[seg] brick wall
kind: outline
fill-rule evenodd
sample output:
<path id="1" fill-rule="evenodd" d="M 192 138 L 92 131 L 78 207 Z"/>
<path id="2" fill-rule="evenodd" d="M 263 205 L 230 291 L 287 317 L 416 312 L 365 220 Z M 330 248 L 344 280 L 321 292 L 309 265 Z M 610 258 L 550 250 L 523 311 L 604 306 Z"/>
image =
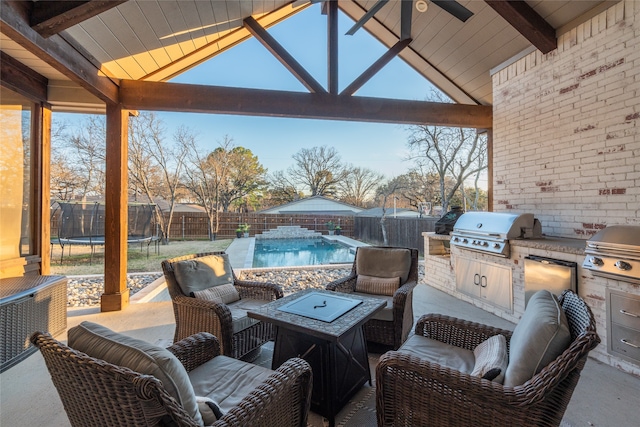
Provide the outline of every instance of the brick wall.
<path id="1" fill-rule="evenodd" d="M 532 212 L 540 219 L 545 235 L 586 239 L 608 224 L 640 224 L 640 72 L 640 4 L 635 0 L 625 0 L 559 37 L 557 50 L 545 55 L 536 51 L 494 74 L 494 211 Z"/>

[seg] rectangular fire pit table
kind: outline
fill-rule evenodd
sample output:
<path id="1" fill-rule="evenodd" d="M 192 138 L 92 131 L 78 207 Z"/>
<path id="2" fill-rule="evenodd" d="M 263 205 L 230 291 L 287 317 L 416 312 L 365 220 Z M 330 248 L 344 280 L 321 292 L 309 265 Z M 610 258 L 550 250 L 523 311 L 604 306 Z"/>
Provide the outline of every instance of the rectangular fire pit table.
<path id="1" fill-rule="evenodd" d="M 277 330 L 271 369 L 276 369 L 285 361 L 292 357 L 301 357 L 311 365 L 313 373 L 313 388 L 311 402 L 311 409 L 329 420 L 330 426 L 334 426 L 336 414 L 360 388 L 367 381 L 371 382 L 367 346 L 362 326 L 370 318 L 385 306 L 386 302 L 380 299 L 358 296 L 350 297 L 346 294 L 339 294 L 330 291 L 309 289 L 285 297 L 248 312 L 248 316 L 263 321 L 272 323 Z"/>

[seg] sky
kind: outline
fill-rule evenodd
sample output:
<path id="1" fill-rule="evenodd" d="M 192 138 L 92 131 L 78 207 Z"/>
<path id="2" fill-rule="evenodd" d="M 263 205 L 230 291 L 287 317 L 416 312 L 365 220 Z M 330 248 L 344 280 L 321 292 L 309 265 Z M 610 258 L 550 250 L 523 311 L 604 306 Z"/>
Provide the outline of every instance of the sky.
<path id="1" fill-rule="evenodd" d="M 168 140 L 179 126 L 184 125 L 196 134 L 200 146 L 209 150 L 216 148 L 226 135 L 232 138 L 235 145 L 250 149 L 269 173 L 287 169 L 291 164 L 293 155 L 301 149 L 324 145 L 335 147 L 344 162 L 359 167 L 365 167 L 381 172 L 388 178 L 405 173 L 413 164 L 406 160 L 407 154 L 406 142 L 409 134 L 407 125 L 381 124 L 357 122 L 183 113 L 155 112 L 166 125 Z M 253 38 L 244 42 L 176 77 L 170 82 L 307 92 L 300 82 L 263 46 Z M 327 17 L 320 13 L 320 5 L 316 4 L 267 30 L 316 80 L 327 87 Z M 343 89 L 380 57 L 388 49 L 362 28 L 353 36 L 344 35 L 354 22 L 339 11 L 339 91 Z M 354 95 L 413 100 L 425 100 L 433 85 L 400 59 L 396 57 Z M 78 115 L 65 114 L 73 121 L 78 121 Z"/>

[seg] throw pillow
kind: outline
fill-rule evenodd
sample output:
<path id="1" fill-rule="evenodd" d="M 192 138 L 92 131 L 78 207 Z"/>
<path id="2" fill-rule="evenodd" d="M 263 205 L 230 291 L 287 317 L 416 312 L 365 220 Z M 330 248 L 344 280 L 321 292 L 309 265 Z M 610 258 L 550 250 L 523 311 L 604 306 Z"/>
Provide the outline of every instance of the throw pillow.
<path id="1" fill-rule="evenodd" d="M 501 383 L 503 382 L 505 373 L 508 363 L 508 354 L 506 340 L 504 336 L 499 334 L 493 336 L 481 343 L 474 349 L 475 363 L 474 368 L 470 375 L 477 376 L 487 379 L 492 376 L 491 380 Z M 495 369 L 499 370 L 496 375 Z"/>
<path id="2" fill-rule="evenodd" d="M 505 375 L 504 385 L 511 387 L 523 384 L 530 379 L 560 355 L 569 345 L 571 341 L 570 329 L 564 311 L 553 294 L 546 290 L 537 292 L 531 297 L 523 315 L 513 332 L 510 342 L 509 357 L 509 363 Z"/>
<path id="3" fill-rule="evenodd" d="M 362 275 L 358 275 L 356 281 L 356 286 L 355 291 L 358 292 L 379 295 L 393 296 L 395 292 L 398 288 L 400 283 L 400 277 L 386 278 Z"/>
<path id="4" fill-rule="evenodd" d="M 68 330 L 68 342 L 69 346 L 90 356 L 118 366 L 123 366 L 142 374 L 151 375 L 161 381 L 166 391 L 180 403 L 188 414 L 201 426 L 203 422 L 197 404 L 194 391 L 185 368 L 175 356 L 166 349 L 113 331 L 95 323 L 84 321 L 79 325 Z"/>
<path id="5" fill-rule="evenodd" d="M 225 284 L 223 285 L 216 286 L 199 291 L 192 292 L 191 296 L 200 299 L 212 301 L 225 304 L 229 304 L 237 301 L 241 299 L 237 290 L 233 284 Z"/>
<path id="6" fill-rule="evenodd" d="M 233 283 L 233 272 L 227 254 L 222 254 L 218 255 L 209 255 L 187 260 L 177 262 L 173 265 L 175 277 L 177 282 L 184 294 L 189 296 L 193 292 L 225 284 Z"/>
<path id="7" fill-rule="evenodd" d="M 198 407 L 203 419 L 205 426 L 210 426 L 223 416 L 223 415 L 217 403 L 211 399 L 207 397 L 196 396 L 196 400 L 198 404 Z"/>
<path id="8" fill-rule="evenodd" d="M 356 271 L 358 275 L 362 274 L 368 276 L 387 278 L 400 277 L 400 284 L 404 284 L 407 281 L 411 265 L 411 250 L 404 248 L 365 247 L 357 248 L 356 257 Z"/>

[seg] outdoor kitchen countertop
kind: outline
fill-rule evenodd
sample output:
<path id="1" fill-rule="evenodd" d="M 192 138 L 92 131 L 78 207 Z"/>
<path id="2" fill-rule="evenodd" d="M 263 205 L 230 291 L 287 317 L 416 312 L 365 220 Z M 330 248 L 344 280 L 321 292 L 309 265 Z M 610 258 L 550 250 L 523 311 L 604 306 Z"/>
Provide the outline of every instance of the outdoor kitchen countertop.
<path id="1" fill-rule="evenodd" d="M 569 253 L 577 255 L 584 255 L 585 253 L 586 240 L 545 236 L 538 239 L 513 239 L 509 240 L 510 244 L 514 246 L 528 247 L 533 248 L 554 251 Z"/>

